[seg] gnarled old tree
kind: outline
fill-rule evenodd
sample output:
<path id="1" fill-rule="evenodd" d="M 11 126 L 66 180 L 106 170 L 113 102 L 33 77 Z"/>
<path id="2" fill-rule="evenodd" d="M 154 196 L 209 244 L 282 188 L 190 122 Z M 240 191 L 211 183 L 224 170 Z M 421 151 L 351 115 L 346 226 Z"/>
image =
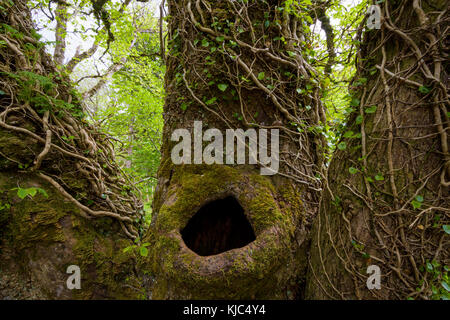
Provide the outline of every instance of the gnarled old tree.
<path id="1" fill-rule="evenodd" d="M 335 152 L 328 173 L 328 185 L 324 188 L 319 215 L 316 220 L 312 236 L 311 254 L 306 297 L 311 299 L 394 299 L 439 297 L 444 273 L 444 266 L 449 264 L 449 236 L 442 227 L 449 224 L 450 202 L 450 156 L 448 146 L 449 124 L 448 73 L 448 29 L 449 15 L 447 1 L 415 1 L 384 1 L 381 5 L 381 29 L 365 31 L 358 57 L 358 68 L 353 95 L 359 105 L 348 120 L 347 129 L 350 137 L 359 132 L 362 139 L 346 139 L 347 149 Z M 381 290 L 368 290 L 366 270 L 371 264 L 381 268 Z"/>
<path id="2" fill-rule="evenodd" d="M 0 16 L 0 71 L 1 75 L 0 100 L 0 297 L 33 299 L 102 298 L 138 297 L 140 293 L 134 289 L 134 254 L 123 254 L 122 249 L 133 244 L 132 239 L 139 237 L 139 224 L 142 214 L 142 206 L 137 193 L 115 162 L 113 146 L 109 137 L 85 120 L 79 97 L 69 84 L 69 80 L 58 72 L 35 31 L 25 1 L 1 1 Z M 78 265 L 82 271 L 83 290 L 69 290 L 66 286 L 66 268 L 71 265 Z"/>
<path id="3" fill-rule="evenodd" d="M 1 0 L 0 59 L 0 298 L 150 298 L 161 299 L 186 298 L 268 299 L 321 298 L 427 298 L 434 281 L 421 268 L 429 259 L 432 269 L 448 262 L 448 239 L 441 227 L 448 222 L 449 201 L 448 104 L 444 63 L 447 11 L 444 0 L 422 6 L 415 0 L 412 7 L 402 2 L 383 1 L 381 30 L 365 31 L 358 62 L 358 77 L 354 99 L 359 101 L 359 108 L 348 120 L 348 131 L 361 132 L 361 140 L 347 140 L 347 150 L 337 151 L 329 167 L 328 183 L 324 176 L 323 154 L 327 149 L 319 131 L 326 120 L 321 100 L 320 72 L 315 70 L 304 50 L 309 40 L 303 10 L 289 10 L 295 1 L 240 1 L 168 0 L 169 20 L 167 59 L 165 120 L 162 155 L 150 229 L 143 235 L 141 222 L 142 206 L 135 190 L 115 162 L 110 138 L 84 119 L 80 99 L 56 68 L 35 35 L 25 1 Z M 201 121 L 204 130 L 208 129 L 218 146 L 227 129 L 268 130 L 268 146 L 277 141 L 270 130 L 279 130 L 279 167 L 276 175 L 261 175 L 261 155 L 276 149 L 257 151 L 258 164 L 249 163 L 251 146 L 265 135 L 247 138 L 247 163 L 226 163 L 220 152 L 213 153 L 218 163 L 201 165 L 199 150 L 192 147 L 193 164 L 174 165 L 171 154 L 178 142 L 171 138 L 177 128 L 207 151 L 196 121 Z M 381 266 L 383 291 L 367 291 L 365 269 L 370 263 Z M 66 290 L 67 266 L 81 266 L 82 290 Z M 91 3 L 112 37 L 108 16 L 101 0 Z M 147 257 L 135 255 L 132 239 L 142 239 L 149 252 Z M 328 33 L 330 59 L 334 60 L 332 33 Z M 317 17 L 329 28 L 323 7 Z"/>
<path id="4" fill-rule="evenodd" d="M 166 83 L 165 126 L 163 136 L 162 158 L 157 189 L 153 206 L 152 233 L 150 237 L 153 269 L 158 276 L 152 290 L 153 298 L 299 298 L 302 294 L 301 286 L 305 277 L 309 228 L 316 211 L 320 187 L 319 181 L 324 143 L 315 129 L 326 120 L 319 96 L 317 73 L 308 63 L 299 43 L 306 41 L 303 17 L 294 15 L 282 1 L 223 1 L 217 2 L 184 0 L 167 2 L 170 14 Z M 280 167 L 277 175 L 260 175 L 262 163 L 250 164 L 221 164 L 222 154 L 217 155 L 215 164 L 196 164 L 197 151 L 192 150 L 193 164 L 174 165 L 170 154 L 178 141 L 172 141 L 172 133 L 177 129 L 188 129 L 193 141 L 203 137 L 196 137 L 195 121 L 202 121 L 204 130 L 214 128 L 220 137 L 228 129 L 257 130 L 279 130 Z M 260 139 L 256 135 L 246 140 L 247 147 Z M 214 140 L 225 147 L 225 140 L 215 135 Z M 261 161 L 261 149 L 257 157 Z"/>

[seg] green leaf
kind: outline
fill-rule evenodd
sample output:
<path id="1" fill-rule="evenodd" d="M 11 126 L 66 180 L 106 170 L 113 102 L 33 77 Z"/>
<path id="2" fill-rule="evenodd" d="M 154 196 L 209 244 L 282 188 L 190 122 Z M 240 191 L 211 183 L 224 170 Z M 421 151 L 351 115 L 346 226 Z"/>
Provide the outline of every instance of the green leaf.
<path id="1" fill-rule="evenodd" d="M 384 176 L 381 174 L 377 174 L 375 177 L 376 180 L 379 181 L 383 181 L 384 180 Z"/>
<path id="2" fill-rule="evenodd" d="M 264 24 L 265 28 L 268 28 L 270 25 L 270 21 L 266 20 Z"/>
<path id="3" fill-rule="evenodd" d="M 226 39 L 222 36 L 217 36 L 216 39 L 217 42 L 222 42 Z"/>
<path id="4" fill-rule="evenodd" d="M 360 100 L 355 98 L 353 98 L 350 103 L 351 106 L 359 106 L 360 102 Z"/>
<path id="5" fill-rule="evenodd" d="M 357 117 L 355 121 L 356 124 L 358 125 L 362 123 L 363 119 L 364 118 L 360 115 L 358 116 Z"/>
<path id="6" fill-rule="evenodd" d="M 359 170 L 353 167 L 351 167 L 350 166 L 349 171 L 351 174 L 356 174 L 358 171 Z"/>
<path id="7" fill-rule="evenodd" d="M 377 109 L 377 106 L 372 106 L 370 107 L 365 109 L 365 113 L 370 114 L 375 113 Z"/>
<path id="8" fill-rule="evenodd" d="M 24 199 L 28 194 L 27 189 L 18 188 L 17 194 L 19 198 Z"/>
<path id="9" fill-rule="evenodd" d="M 300 88 L 297 88 L 296 90 L 298 94 L 302 94 L 303 92 L 304 91 Z"/>
<path id="10" fill-rule="evenodd" d="M 448 234 L 450 234 L 450 225 L 444 225 L 442 226 L 444 231 Z"/>
<path id="11" fill-rule="evenodd" d="M 291 51 L 287 51 L 288 55 L 291 57 L 297 56 L 296 55 L 296 53 Z"/>
<path id="12" fill-rule="evenodd" d="M 123 249 L 123 253 L 125 253 L 129 251 L 133 248 L 133 246 L 129 246 Z"/>
<path id="13" fill-rule="evenodd" d="M 263 72 L 261 72 L 259 73 L 257 78 L 259 79 L 257 80 L 264 80 L 265 76 L 265 73 Z"/>
<path id="14" fill-rule="evenodd" d="M 214 97 L 205 102 L 206 105 L 210 105 L 214 103 L 217 99 L 218 98 Z"/>
<path id="15" fill-rule="evenodd" d="M 427 261 L 426 263 L 426 267 L 427 271 L 431 272 L 433 269 L 433 267 L 431 263 Z"/>
<path id="16" fill-rule="evenodd" d="M 353 136 L 354 134 L 354 132 L 352 131 L 348 131 L 342 136 L 345 138 L 349 138 Z"/>
<path id="17" fill-rule="evenodd" d="M 419 202 L 422 203 L 424 199 L 423 200 L 423 196 L 418 195 L 414 198 Z"/>
<path id="18" fill-rule="evenodd" d="M 338 147 L 339 150 L 345 150 L 347 146 L 345 142 L 340 142 L 342 143 L 339 143 L 337 147 Z"/>
<path id="19" fill-rule="evenodd" d="M 228 85 L 226 84 L 218 84 L 218 88 L 223 92 L 227 90 L 226 89 L 228 88 Z"/>
<path id="20" fill-rule="evenodd" d="M 6 93 L 4 91 L 0 90 L 0 95 L 4 95 Z"/>
<path id="21" fill-rule="evenodd" d="M 447 282 L 443 281 L 442 280 L 441 284 L 444 289 L 448 292 L 450 292 L 450 286 Z"/>
<path id="22" fill-rule="evenodd" d="M 203 39 L 202 42 L 202 46 L 204 47 L 208 47 L 209 45 L 209 41 L 207 39 Z"/>
<path id="23" fill-rule="evenodd" d="M 148 253 L 148 249 L 145 247 L 140 247 L 140 255 L 143 257 L 147 257 Z"/>
<path id="24" fill-rule="evenodd" d="M 35 188 L 29 188 L 27 189 L 26 190 L 27 194 L 31 195 L 33 197 L 36 195 L 37 191 L 37 189 Z"/>
<path id="25" fill-rule="evenodd" d="M 412 205 L 414 209 L 419 209 L 422 205 L 422 203 L 416 200 L 412 200 L 414 201 L 411 201 L 411 205 Z"/>
<path id="26" fill-rule="evenodd" d="M 418 91 L 424 94 L 426 94 L 430 92 L 430 89 L 428 87 L 424 86 L 420 86 L 418 90 L 420 90 Z"/>
<path id="27" fill-rule="evenodd" d="M 183 102 L 180 107 L 183 111 L 186 111 L 188 105 L 186 104 L 188 103 Z"/>

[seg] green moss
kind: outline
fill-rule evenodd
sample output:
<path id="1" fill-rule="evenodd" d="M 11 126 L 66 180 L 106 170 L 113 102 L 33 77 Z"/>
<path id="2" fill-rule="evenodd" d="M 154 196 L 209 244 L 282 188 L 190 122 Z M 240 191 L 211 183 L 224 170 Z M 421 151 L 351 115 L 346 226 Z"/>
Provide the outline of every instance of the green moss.
<path id="1" fill-rule="evenodd" d="M 9 197 L 14 204 L 11 207 L 11 216 L 15 217 L 10 222 L 7 227 L 8 230 L 5 235 L 6 239 L 13 240 L 17 251 L 34 246 L 37 243 L 44 245 L 56 242 L 63 242 L 65 239 L 62 229 L 58 222 L 64 216 L 74 211 L 73 206 L 61 200 L 56 194 L 52 192 L 48 186 L 42 186 L 48 193 L 48 199 L 39 193 L 32 198 L 28 197 L 22 200 L 17 197 L 15 189 L 8 192 Z M 24 185 L 21 187 L 28 187 Z"/>
<path id="2" fill-rule="evenodd" d="M 280 292 L 273 292 L 273 288 L 284 282 L 290 273 L 281 271 L 295 266 L 290 253 L 294 231 L 305 215 L 300 201 L 298 205 L 290 205 L 289 202 L 300 197 L 291 185 L 283 185 L 280 191 L 275 187 L 269 177 L 265 177 L 241 167 L 196 165 L 197 166 L 174 166 L 171 181 L 157 215 L 151 239 L 152 272 L 158 275 L 158 281 L 153 288 L 153 297 L 157 299 L 176 298 L 214 299 L 218 298 L 243 299 L 281 297 Z M 257 241 L 241 249 L 228 251 L 210 259 L 199 256 L 183 247 L 180 231 L 196 211 L 206 202 L 233 194 L 240 202 L 255 231 Z"/>
<path id="3" fill-rule="evenodd" d="M 33 158 L 29 148 L 33 149 L 34 152 L 36 148 L 36 144 L 23 136 L 24 135 L 17 135 L 9 131 L 0 128 L 0 170 L 7 170 L 13 168 L 17 168 L 18 164 L 14 162 L 9 160 L 10 159 L 21 163 L 24 165 L 31 163 Z M 5 158 L 6 155 L 9 159 Z"/>
<path id="4" fill-rule="evenodd" d="M 78 208 L 68 201 L 53 188 L 49 185 L 31 175 L 0 174 L 0 190 L 5 190 L 0 195 L 2 199 L 6 196 L 13 206 L 8 210 L 0 211 L 1 215 L 7 218 L 6 224 L 2 229 L 4 242 L 1 247 L 14 252 L 13 260 L 21 269 L 18 274 L 29 273 L 29 261 L 43 261 L 43 255 L 48 257 L 43 270 L 54 270 L 65 275 L 65 271 L 69 265 L 74 264 L 80 266 L 82 278 L 82 290 L 73 290 L 70 294 L 77 299 L 92 299 L 113 298 L 122 299 L 139 298 L 142 294 L 130 287 L 140 288 L 141 284 L 134 273 L 136 258 L 133 252 L 124 253 L 122 249 L 132 244 L 131 240 L 123 237 L 118 223 L 110 218 L 93 219 L 89 220 L 80 216 Z M 46 191 L 48 195 L 48 199 L 38 193 L 32 198 L 28 197 L 22 200 L 16 196 L 17 191 L 12 189 L 18 185 L 22 187 L 38 186 Z M 55 298 L 55 284 L 51 284 L 44 271 L 40 274 L 46 279 L 36 285 L 49 298 Z M 64 256 L 58 257 L 54 256 L 55 244 L 61 244 L 59 252 L 64 252 Z"/>

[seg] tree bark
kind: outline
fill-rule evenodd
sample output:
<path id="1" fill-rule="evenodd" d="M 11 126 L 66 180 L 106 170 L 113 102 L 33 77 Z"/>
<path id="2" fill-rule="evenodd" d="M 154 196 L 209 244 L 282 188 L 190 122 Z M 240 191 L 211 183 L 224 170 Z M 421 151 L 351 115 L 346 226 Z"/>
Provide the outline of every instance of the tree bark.
<path id="1" fill-rule="evenodd" d="M 55 18 L 57 22 L 56 26 L 55 35 L 55 42 L 56 40 L 54 55 L 53 57 L 55 62 L 60 65 L 64 65 L 66 46 L 67 25 L 68 21 L 68 11 L 67 13 L 68 5 L 63 1 L 59 1 L 56 8 L 55 13 Z"/>
<path id="2" fill-rule="evenodd" d="M 138 237 L 136 220 L 141 216 L 142 206 L 130 187 L 126 185 L 126 177 L 114 163 L 111 146 L 108 137 L 84 119 L 78 96 L 71 87 L 68 80 L 61 75 L 34 35 L 32 21 L 25 1 L 1 1 L 0 23 L 14 29 L 16 33 L 0 33 L 0 38 L 9 45 L 1 47 L 0 54 L 1 85 L 0 108 L 0 299 L 94 299 L 139 298 L 145 296 L 135 270 L 136 256 L 135 251 L 123 252 L 124 248 L 134 245 L 132 239 Z M 70 265 L 79 266 L 81 273 L 81 289 L 70 290 L 66 284 L 70 275 L 65 272 Z"/>
<path id="3" fill-rule="evenodd" d="M 328 173 L 328 186 L 324 189 L 319 215 L 314 224 L 306 296 L 310 299 L 420 299 L 439 298 L 433 287 L 440 291 L 444 265 L 449 264 L 449 239 L 442 227 L 449 224 L 449 157 L 447 141 L 449 132 L 447 82 L 448 74 L 443 65 L 448 49 L 445 39 L 445 22 L 448 17 L 448 10 L 446 1 L 432 1 L 426 2 L 412 1 L 413 5 L 397 1 L 383 1 L 382 6 L 381 30 L 366 30 L 361 48 L 357 75 L 353 82 L 353 98 L 359 105 L 348 120 L 346 130 L 351 138 L 345 138 L 347 150 L 337 150 L 332 159 Z M 381 289 L 369 290 L 367 269 L 371 264 L 381 268 Z M 431 273 L 433 268 L 439 275 L 434 278 Z"/>
<path id="4" fill-rule="evenodd" d="M 185 1 L 169 1 L 169 44 L 167 61 L 166 88 L 167 96 L 164 111 L 164 128 L 161 166 L 153 206 L 152 228 L 147 238 L 151 245 L 151 269 L 156 278 L 151 288 L 153 299 L 221 299 L 290 299 L 302 297 L 306 266 L 308 243 L 307 234 L 316 211 L 320 182 L 315 175 L 321 170 L 322 139 L 312 129 L 317 127 L 324 118 L 312 67 L 304 59 L 301 47 L 296 45 L 304 35 L 301 29 L 301 20 L 284 10 L 284 6 L 279 2 Z M 172 148 L 177 144 L 170 138 L 175 129 L 187 129 L 193 137 L 194 121 L 202 121 L 204 130 L 216 127 L 225 136 L 226 129 L 280 129 L 280 167 L 278 175 L 264 176 L 260 174 L 261 165 L 251 165 L 199 164 L 174 165 L 171 158 Z M 220 206 L 225 206 L 231 215 L 236 210 L 231 203 L 235 200 L 239 203 L 255 234 L 255 240 L 243 246 L 217 254 L 198 255 L 183 239 L 183 231 L 199 212 L 220 203 L 218 211 L 208 212 L 209 216 L 219 215 Z M 208 238 L 208 227 L 197 231 L 198 241 L 218 243 L 225 241 L 229 231 L 225 225 L 215 231 L 215 241 Z"/>

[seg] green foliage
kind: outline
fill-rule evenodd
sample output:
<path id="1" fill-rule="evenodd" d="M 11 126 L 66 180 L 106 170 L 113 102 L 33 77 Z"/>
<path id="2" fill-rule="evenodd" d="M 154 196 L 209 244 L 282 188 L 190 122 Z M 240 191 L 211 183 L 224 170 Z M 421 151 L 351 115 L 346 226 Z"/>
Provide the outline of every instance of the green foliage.
<path id="1" fill-rule="evenodd" d="M 411 201 L 411 205 L 412 205 L 414 209 L 420 209 L 423 203 L 423 199 L 424 200 L 422 196 L 418 195 L 417 195 L 414 200 Z"/>
<path id="2" fill-rule="evenodd" d="M 160 153 L 163 123 L 162 114 L 165 94 L 163 81 L 165 70 L 164 62 L 158 55 L 160 51 L 159 36 L 155 33 L 142 33 L 139 38 L 131 53 L 138 58 L 129 59 L 122 70 L 114 75 L 111 83 L 107 88 L 108 96 L 100 97 L 101 105 L 94 116 L 95 120 L 102 121 L 103 128 L 118 140 L 116 147 L 121 160 L 123 169 L 133 177 L 137 187 L 141 190 L 144 196 L 146 213 L 151 215 L 150 204 L 156 184 L 156 175 L 160 162 L 161 155 Z M 155 29 L 157 21 L 150 19 L 143 22 L 142 28 Z M 117 48 L 125 48 L 127 44 L 116 44 L 124 39 L 118 38 L 111 46 L 113 54 Z M 186 111 L 191 102 L 181 100 L 180 105 L 181 110 Z M 119 57 L 122 52 L 118 52 Z"/>
<path id="3" fill-rule="evenodd" d="M 137 252 L 143 257 L 147 257 L 149 252 L 147 248 L 150 244 L 151 243 L 145 242 L 147 243 L 133 245 L 126 247 L 123 249 L 123 253 L 126 253 L 133 250 L 136 252 Z M 137 241 L 136 242 L 137 244 Z"/>
<path id="4" fill-rule="evenodd" d="M 450 225 L 443 225 L 442 227 L 446 234 L 450 234 Z"/>
<path id="5" fill-rule="evenodd" d="M 28 196 L 33 197 L 38 193 L 42 194 L 45 198 L 48 198 L 48 194 L 47 193 L 44 189 L 35 187 L 25 188 L 18 187 L 11 190 L 17 190 L 17 196 L 21 199 L 23 200 L 24 199 Z"/>
<path id="6" fill-rule="evenodd" d="M 27 71 L 19 71 L 15 73 L 3 73 L 6 75 L 15 80 L 20 89 L 18 95 L 18 97 L 21 102 L 28 103 L 36 108 L 40 112 L 51 110 L 55 112 L 65 110 L 82 119 L 85 115 L 79 106 L 69 103 L 62 99 L 58 99 L 58 93 L 55 91 L 58 85 L 57 81 L 61 82 L 62 79 L 57 75 L 52 74 L 45 76 L 35 73 Z"/>
<path id="7" fill-rule="evenodd" d="M 356 174 L 359 170 L 353 167 L 351 167 L 350 166 L 349 171 L 351 174 Z"/>
<path id="8" fill-rule="evenodd" d="M 222 92 L 225 92 L 228 87 L 228 85 L 226 84 L 219 84 L 218 87 Z"/>
<path id="9" fill-rule="evenodd" d="M 432 278 L 426 281 L 430 282 L 431 292 L 431 299 L 436 300 L 450 300 L 450 279 L 448 273 L 450 269 L 447 265 L 442 265 L 437 261 L 433 260 L 431 261 L 427 260 L 425 266 L 420 266 L 419 269 L 422 273 L 426 272 L 425 273 Z M 424 284 L 424 280 L 419 281 L 419 287 L 417 287 L 417 291 L 421 291 L 421 288 Z"/>

